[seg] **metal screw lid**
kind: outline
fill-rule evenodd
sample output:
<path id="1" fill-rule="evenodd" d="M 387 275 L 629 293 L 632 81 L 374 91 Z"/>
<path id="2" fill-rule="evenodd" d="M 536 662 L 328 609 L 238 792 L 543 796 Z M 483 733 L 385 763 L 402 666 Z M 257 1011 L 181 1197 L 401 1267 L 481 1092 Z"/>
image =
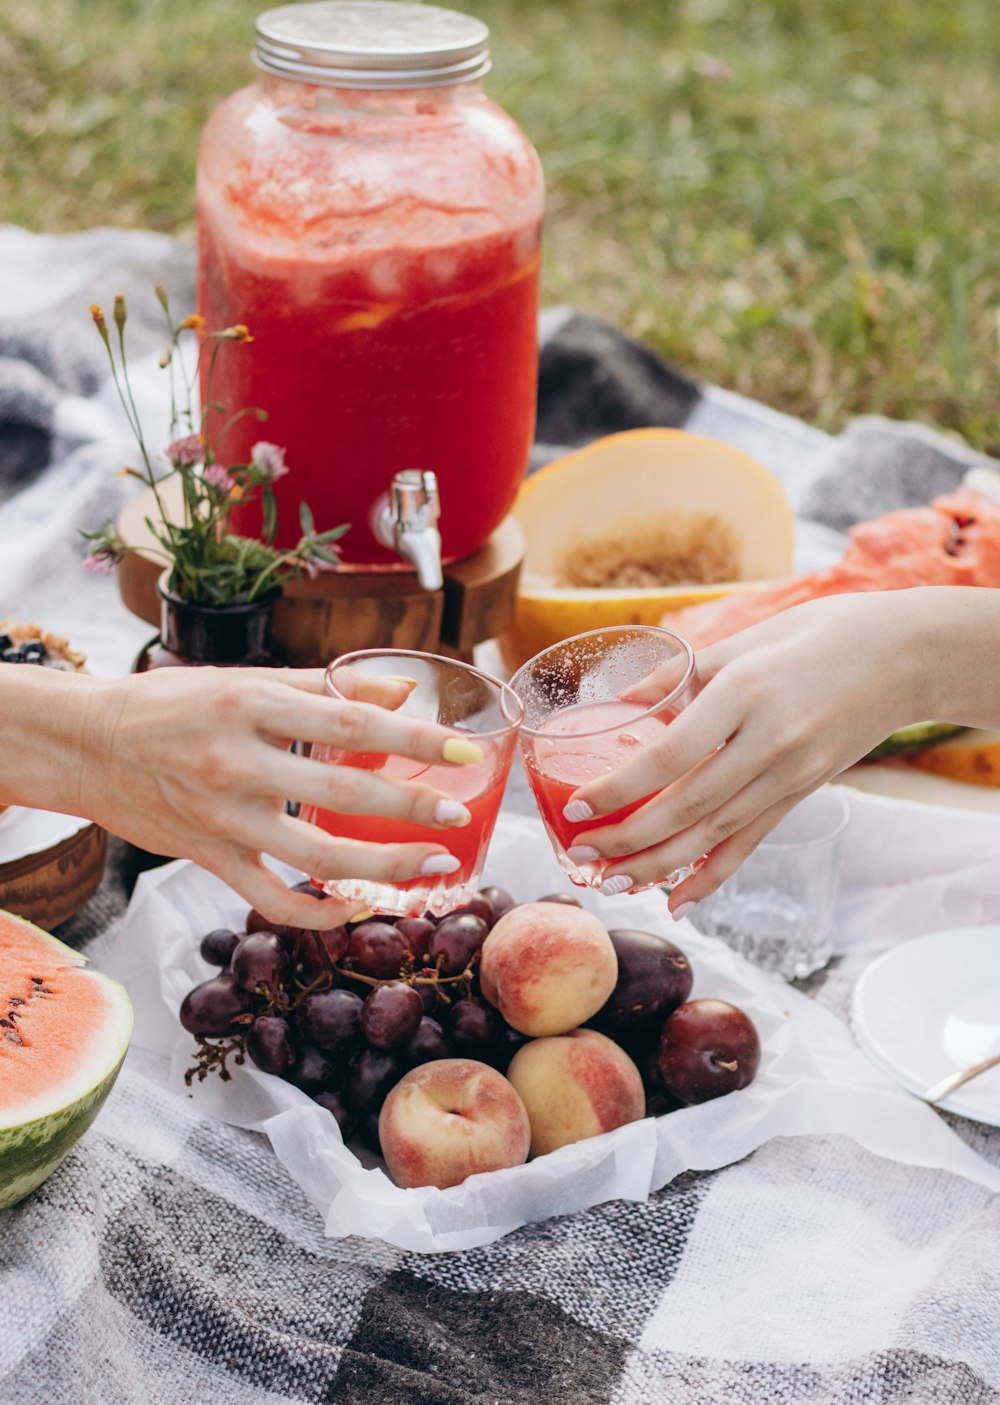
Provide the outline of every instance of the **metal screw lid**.
<path id="1" fill-rule="evenodd" d="M 318 0 L 314 3 L 291 4 L 267 11 L 258 17 L 255 63 L 266 72 L 315 84 L 345 88 L 376 89 L 400 89 L 450 85 L 483 76 L 490 68 L 488 26 L 474 17 L 437 6 L 391 0 Z"/>

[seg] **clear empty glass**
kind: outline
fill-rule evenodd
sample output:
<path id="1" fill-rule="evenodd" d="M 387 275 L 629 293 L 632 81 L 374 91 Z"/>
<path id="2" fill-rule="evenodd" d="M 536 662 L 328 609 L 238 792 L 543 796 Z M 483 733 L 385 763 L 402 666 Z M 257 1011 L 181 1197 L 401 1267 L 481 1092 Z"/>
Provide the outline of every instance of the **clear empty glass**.
<path id="1" fill-rule="evenodd" d="M 788 979 L 803 978 L 827 965 L 833 953 L 835 910 L 838 896 L 842 847 L 850 816 L 849 804 L 841 788 L 827 784 L 799 803 L 715 893 L 702 900 L 692 911 L 689 918 L 700 932 L 721 938 L 735 950 L 764 969 Z"/>
<path id="2" fill-rule="evenodd" d="M 416 682 L 398 713 L 454 728 L 458 737 L 473 741 L 483 753 L 482 760 L 463 765 L 433 764 L 404 757 L 359 753 L 333 747 L 313 747 L 312 756 L 332 764 L 361 769 L 396 780 L 419 780 L 465 805 L 473 817 L 467 826 L 444 830 L 380 816 L 333 812 L 313 806 L 303 807 L 302 817 L 339 837 L 376 843 L 430 842 L 444 845 L 462 866 L 454 873 L 395 882 L 340 877 L 320 884 L 326 892 L 346 900 L 362 902 L 373 912 L 394 915 L 442 914 L 466 903 L 478 888 L 486 853 L 512 761 L 523 708 L 508 686 L 466 664 L 448 658 L 408 651 L 384 649 L 360 651 L 344 655 L 328 667 L 325 682 L 328 695 L 344 697 L 336 683 L 344 670 L 375 676 L 405 676 Z"/>
<path id="3" fill-rule="evenodd" d="M 575 823 L 566 818 L 563 810 L 576 788 L 610 772 L 662 736 L 662 730 L 695 696 L 699 688 L 693 651 L 687 641 L 670 631 L 648 626 L 626 626 L 589 632 L 562 642 L 534 656 L 512 677 L 511 686 L 525 707 L 519 744 L 534 797 L 560 864 L 576 885 L 599 888 L 609 860 L 575 863 L 567 854 L 581 832 L 616 823 L 645 803 L 656 790 L 610 815 Z M 653 705 L 628 700 L 629 691 L 658 670 L 664 670 L 664 696 Z M 695 869 L 700 859 L 659 879 L 658 883 L 675 884 Z"/>

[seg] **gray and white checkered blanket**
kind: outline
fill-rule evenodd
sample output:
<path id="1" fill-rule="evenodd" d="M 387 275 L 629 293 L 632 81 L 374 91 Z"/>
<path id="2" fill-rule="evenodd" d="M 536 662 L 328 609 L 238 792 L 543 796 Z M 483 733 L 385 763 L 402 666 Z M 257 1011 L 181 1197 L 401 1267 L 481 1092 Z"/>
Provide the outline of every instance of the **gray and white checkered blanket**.
<path id="1" fill-rule="evenodd" d="M 332 1240 L 263 1137 L 210 1120 L 164 1082 L 159 1059 L 136 1046 L 101 1117 L 59 1170 L 36 1194 L 0 1217 L 0 1374 L 6 1399 L 34 1405 L 272 1405 L 319 1401 L 363 1405 L 688 1405 L 904 1405 L 982 1405 L 1000 1400 L 1000 1200 L 970 1179 L 875 1156 L 848 1138 L 804 1134 L 771 1140 L 736 1166 L 678 1178 L 644 1203 L 614 1202 L 521 1229 L 480 1250 L 422 1256 L 358 1237 Z M 152 283 L 169 281 L 177 307 L 191 300 L 192 253 L 158 236 L 103 231 L 58 238 L 0 229 L 0 610 L 70 635 L 100 672 L 123 672 L 149 628 L 126 615 L 111 582 L 80 575 L 78 531 L 113 511 L 128 446 L 85 309 L 123 286 L 138 321 L 149 306 L 148 351 L 155 362 Z M 981 455 L 919 427 L 866 418 L 834 439 L 719 389 L 692 384 L 598 321 L 564 312 L 545 314 L 537 461 L 603 432 L 645 424 L 681 425 L 740 444 L 781 476 L 801 520 L 799 547 L 804 564 L 835 550 L 849 522 L 950 488 Z M 1000 923 L 1000 865 L 987 841 L 977 865 L 957 868 L 946 908 L 921 912 L 909 933 L 962 923 Z M 119 850 L 116 844 L 102 890 L 60 935 L 99 959 L 126 906 Z M 861 959 L 845 953 L 806 992 L 843 1017 Z M 1000 1130 L 949 1118 L 958 1134 L 993 1165 L 1000 1166 Z M 875 949 L 887 912 L 848 886 L 843 917 L 855 926 L 870 919 Z M 885 902 L 908 875 L 888 833 Z"/>

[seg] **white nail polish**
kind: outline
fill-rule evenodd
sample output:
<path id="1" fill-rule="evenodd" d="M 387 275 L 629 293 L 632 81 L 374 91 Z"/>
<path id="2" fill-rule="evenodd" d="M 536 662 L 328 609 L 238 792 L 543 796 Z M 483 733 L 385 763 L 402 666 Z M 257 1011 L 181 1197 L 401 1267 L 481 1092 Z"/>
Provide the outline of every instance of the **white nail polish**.
<path id="1" fill-rule="evenodd" d="M 626 891 L 634 886 L 633 878 L 624 874 L 619 874 L 607 879 L 601 884 L 600 891 L 603 896 L 615 896 Z"/>
<path id="2" fill-rule="evenodd" d="M 587 845 L 575 845 L 567 850 L 567 855 L 572 862 L 577 863 L 583 863 L 592 862 L 598 860 L 601 856 L 597 850 Z"/>
<path id="3" fill-rule="evenodd" d="M 448 854 L 429 855 L 422 863 L 419 870 L 420 876 L 430 876 L 450 874 L 456 872 L 461 866 L 460 860 L 452 855 Z"/>
<path id="4" fill-rule="evenodd" d="M 564 807 L 563 814 L 566 819 L 574 823 L 582 822 L 593 818 L 594 812 L 592 808 L 585 800 L 573 800 Z"/>
<path id="5" fill-rule="evenodd" d="M 694 901 L 689 901 L 679 905 L 677 908 L 672 910 L 671 915 L 674 922 L 680 921 L 696 907 L 697 903 Z"/>
<path id="6" fill-rule="evenodd" d="M 436 823 L 447 826 L 456 827 L 463 827 L 471 821 L 471 815 L 468 809 L 459 802 L 448 799 L 443 799 L 437 803 L 434 814 Z"/>

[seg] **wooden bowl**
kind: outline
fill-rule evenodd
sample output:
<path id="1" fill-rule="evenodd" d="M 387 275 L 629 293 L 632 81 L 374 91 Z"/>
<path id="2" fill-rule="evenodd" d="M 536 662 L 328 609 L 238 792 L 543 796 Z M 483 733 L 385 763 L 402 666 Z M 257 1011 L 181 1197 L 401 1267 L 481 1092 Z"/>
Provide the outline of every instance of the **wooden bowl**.
<path id="1" fill-rule="evenodd" d="M 104 871 L 107 842 L 107 832 L 91 822 L 48 848 L 0 864 L 0 907 L 26 919 L 49 931 L 74 916 L 97 889 Z"/>

